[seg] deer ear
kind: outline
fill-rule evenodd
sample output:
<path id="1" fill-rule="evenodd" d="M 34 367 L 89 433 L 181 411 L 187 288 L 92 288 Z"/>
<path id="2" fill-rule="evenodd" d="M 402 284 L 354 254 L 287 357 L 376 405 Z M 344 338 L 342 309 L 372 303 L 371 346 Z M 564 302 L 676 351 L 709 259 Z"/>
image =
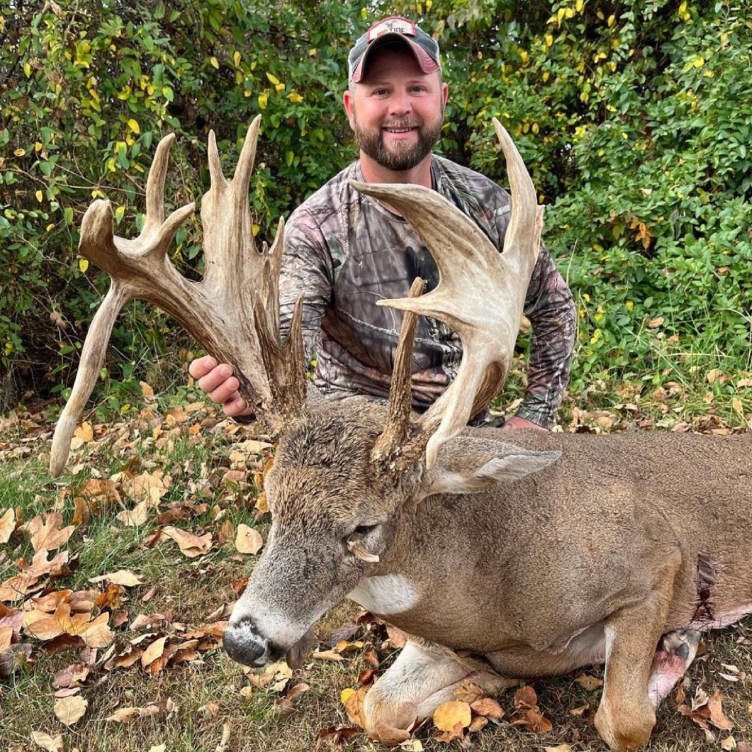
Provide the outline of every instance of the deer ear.
<path id="1" fill-rule="evenodd" d="M 557 461 L 561 455 L 560 451 L 534 451 L 509 443 L 458 437 L 447 443 L 440 453 L 436 465 L 424 475 L 423 497 L 441 493 L 467 494 L 482 491 L 501 484 L 510 483 L 542 470 Z"/>

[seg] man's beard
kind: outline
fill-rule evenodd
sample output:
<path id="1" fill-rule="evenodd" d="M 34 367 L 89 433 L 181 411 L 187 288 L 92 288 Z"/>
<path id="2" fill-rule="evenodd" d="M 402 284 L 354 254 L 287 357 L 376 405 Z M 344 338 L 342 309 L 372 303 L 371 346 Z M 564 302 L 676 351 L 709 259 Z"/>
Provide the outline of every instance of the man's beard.
<path id="1" fill-rule="evenodd" d="M 403 171 L 412 169 L 431 153 L 433 148 L 440 138 L 443 121 L 443 116 L 432 126 L 423 126 L 417 130 L 418 139 L 416 143 L 399 151 L 390 150 L 385 145 L 381 128 L 368 133 L 360 128 L 356 117 L 354 117 L 354 132 L 358 145 L 363 152 L 381 166 L 392 171 Z M 393 128 L 410 127 L 415 124 L 394 122 L 388 125 Z"/>

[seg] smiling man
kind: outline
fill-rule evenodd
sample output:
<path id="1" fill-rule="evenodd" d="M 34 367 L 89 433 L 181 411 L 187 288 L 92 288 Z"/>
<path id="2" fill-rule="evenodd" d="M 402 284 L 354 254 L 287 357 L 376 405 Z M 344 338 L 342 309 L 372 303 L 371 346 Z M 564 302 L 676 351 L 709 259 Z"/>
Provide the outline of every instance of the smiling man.
<path id="1" fill-rule="evenodd" d="M 390 17 L 372 26 L 354 45 L 348 56 L 349 85 L 343 96 L 344 108 L 360 149 L 359 159 L 328 182 L 295 211 L 287 224 L 280 287 L 282 327 L 287 327 L 299 293 L 304 295 L 303 323 L 306 352 L 316 359 L 314 383 L 327 398 L 337 399 L 359 394 L 376 399 L 387 399 L 401 320 L 400 312 L 375 305 L 379 299 L 405 297 L 415 276 L 423 277 L 429 290 L 438 285 L 438 272 L 430 254 L 405 219 L 376 200 L 362 195 L 350 186 L 349 179 L 368 182 L 417 184 L 436 190 L 471 218 L 501 252 L 509 218 L 510 196 L 487 177 L 432 153 L 441 133 L 449 88 L 442 80 L 438 42 L 406 18 Z M 568 379 L 574 336 L 575 310 L 571 294 L 546 249 L 542 247 L 526 296 L 525 311 L 533 326 L 527 392 L 515 416 L 507 419 L 505 428 L 551 428 Z M 439 397 L 457 374 L 462 352 L 459 337 L 443 323 L 421 317 L 416 333 L 413 361 L 413 406 L 422 411 Z M 207 356 L 191 363 L 190 371 L 213 401 L 223 405 L 226 415 L 242 419 L 248 411 L 231 368 Z"/>

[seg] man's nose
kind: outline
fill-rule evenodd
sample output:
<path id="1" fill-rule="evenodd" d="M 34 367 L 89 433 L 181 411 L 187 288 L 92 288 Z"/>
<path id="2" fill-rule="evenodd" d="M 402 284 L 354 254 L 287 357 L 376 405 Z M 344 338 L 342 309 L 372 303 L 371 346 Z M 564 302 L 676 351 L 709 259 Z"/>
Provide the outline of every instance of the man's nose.
<path id="1" fill-rule="evenodd" d="M 412 109 L 412 105 L 408 91 L 395 91 L 390 99 L 390 114 L 394 116 L 403 116 L 409 113 Z"/>

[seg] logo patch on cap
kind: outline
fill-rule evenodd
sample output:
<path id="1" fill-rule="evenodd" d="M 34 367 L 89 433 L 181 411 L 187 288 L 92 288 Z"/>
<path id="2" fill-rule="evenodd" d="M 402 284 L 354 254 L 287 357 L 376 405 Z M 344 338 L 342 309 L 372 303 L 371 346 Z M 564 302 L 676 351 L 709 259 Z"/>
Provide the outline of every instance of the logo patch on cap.
<path id="1" fill-rule="evenodd" d="M 370 45 L 372 41 L 385 34 L 392 33 L 397 33 L 405 35 L 416 36 L 415 25 L 406 19 L 400 18 L 391 18 L 383 21 L 370 28 L 367 33 L 367 41 Z"/>

